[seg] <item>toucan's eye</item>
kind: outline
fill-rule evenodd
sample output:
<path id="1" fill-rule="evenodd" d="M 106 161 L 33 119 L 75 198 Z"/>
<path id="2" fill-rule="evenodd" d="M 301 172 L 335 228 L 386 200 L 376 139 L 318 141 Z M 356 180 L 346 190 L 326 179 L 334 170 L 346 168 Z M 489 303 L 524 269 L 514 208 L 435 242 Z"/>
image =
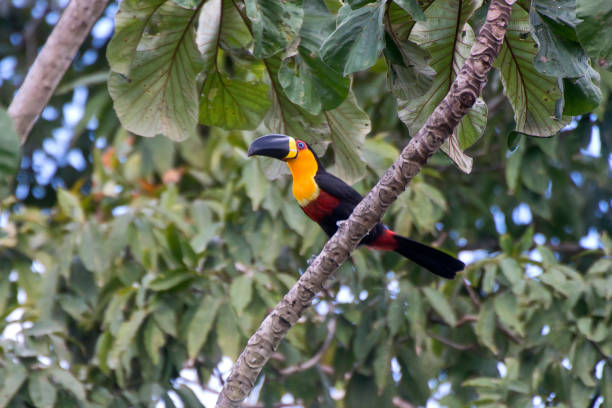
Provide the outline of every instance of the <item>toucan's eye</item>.
<path id="1" fill-rule="evenodd" d="M 305 146 L 303 142 L 298 142 L 298 144 L 297 144 L 299 149 L 303 149 Z"/>

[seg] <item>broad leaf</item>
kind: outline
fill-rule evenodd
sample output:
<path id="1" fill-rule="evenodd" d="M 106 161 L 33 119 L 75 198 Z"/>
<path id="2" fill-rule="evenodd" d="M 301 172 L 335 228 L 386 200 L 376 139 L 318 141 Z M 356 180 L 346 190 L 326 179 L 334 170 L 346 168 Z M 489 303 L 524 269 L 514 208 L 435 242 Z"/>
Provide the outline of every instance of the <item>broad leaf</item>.
<path id="1" fill-rule="evenodd" d="M 355 96 L 351 93 L 349 96 L 338 108 L 324 113 L 325 118 L 330 130 L 330 135 L 335 159 L 334 174 L 348 183 L 352 184 L 360 180 L 365 174 L 365 162 L 360 158 L 359 150 L 365 141 L 365 137 L 371 130 L 371 123 L 367 114 L 358 106 Z"/>
<path id="2" fill-rule="evenodd" d="M 323 43 L 320 50 L 323 61 L 338 72 L 342 72 L 345 76 L 354 72 L 364 70 L 374 65 L 384 47 L 384 29 L 383 20 L 386 4 L 386 0 L 381 0 L 375 3 L 371 3 L 355 10 L 351 10 L 343 16 L 336 29 Z"/>
<path id="3" fill-rule="evenodd" d="M 424 15 L 423 11 L 416 0 L 395 0 L 393 1 L 413 17 L 412 18 L 416 21 L 422 21 L 426 20 L 425 13 Z"/>
<path id="4" fill-rule="evenodd" d="M 8 360 L 0 373 L 3 377 L 0 387 L 0 407 L 6 407 L 25 380 L 28 374 L 26 369 L 22 364 L 13 362 Z"/>
<path id="5" fill-rule="evenodd" d="M 591 112 L 599 106 L 602 100 L 602 93 L 599 87 L 600 77 L 599 73 L 589 66 L 586 74 L 579 78 L 563 78 L 563 90 L 564 100 L 563 115 L 575 116 Z"/>
<path id="6" fill-rule="evenodd" d="M 562 77 L 582 77 L 588 69 L 588 57 L 578 42 L 570 37 L 575 36 L 574 29 L 567 26 L 568 20 L 572 26 L 575 21 L 575 0 L 569 0 L 546 0 L 531 7 L 529 14 L 529 21 L 531 25 L 531 33 L 538 46 L 536 55 L 533 64 L 538 71 L 549 76 Z M 521 8 L 516 6 L 515 10 Z"/>
<path id="7" fill-rule="evenodd" d="M 252 297 L 253 283 L 251 277 L 244 275 L 240 275 L 232 280 L 230 287 L 230 297 L 232 305 L 237 314 L 241 315 L 246 306 L 250 303 Z"/>
<path id="8" fill-rule="evenodd" d="M 268 86 L 261 81 L 247 81 L 231 77 L 214 69 L 207 76 L 202 92 L 200 102 L 199 121 L 203 124 L 220 127 L 230 130 L 243 129 L 241 130 L 254 129 L 260 123 L 264 115 L 268 111 L 270 103 L 267 97 Z"/>
<path id="9" fill-rule="evenodd" d="M 196 47 L 194 24 L 197 11 L 180 7 L 172 2 L 166 2 L 153 13 L 139 42 L 128 77 L 113 71 L 109 79 L 109 91 L 114 102 L 115 110 L 123 126 L 128 130 L 139 135 L 151 137 L 160 133 L 173 140 L 183 140 L 196 132 L 198 99 L 196 77 L 201 68 L 201 61 Z"/>
<path id="10" fill-rule="evenodd" d="M 255 47 L 253 53 L 257 58 L 267 58 L 283 50 L 297 38 L 303 19 L 302 0 L 288 0 L 284 1 L 268 0 L 246 0 L 246 13 L 251 22 L 251 26 L 255 43 Z"/>
<path id="11" fill-rule="evenodd" d="M 414 136 L 422 126 L 438 104 L 448 92 L 453 81 L 468 55 L 474 40 L 474 32 L 467 22 L 476 9 L 483 3 L 479 0 L 467 1 L 460 1 L 456 0 L 448 1 L 436 0 L 425 12 L 427 20 L 414 25 L 409 39 L 421 46 L 431 54 L 431 66 L 436 73 L 433 83 L 425 94 L 417 98 L 398 98 L 398 115 L 407 126 Z M 473 107 L 463 119 L 450 137 L 441 148 L 459 167 L 463 171 L 469 173 L 472 167 L 472 159 L 462 151 L 470 146 L 482 136 L 486 122 L 486 104 L 479 98 Z"/>
<path id="12" fill-rule="evenodd" d="M 283 60 L 279 70 L 279 81 L 289 100 L 312 114 L 317 114 L 324 110 L 332 109 L 338 106 L 348 95 L 350 84 L 350 79 L 343 76 L 325 64 L 317 55 L 304 47 L 300 46 L 297 54 L 289 59 Z"/>
<path id="13" fill-rule="evenodd" d="M 71 192 L 67 190 L 63 189 L 58 189 L 57 197 L 59 206 L 62 211 L 66 216 L 75 221 L 83 223 L 85 220 L 83 209 L 79 200 L 78 196 Z"/>
<path id="14" fill-rule="evenodd" d="M 456 318 L 452 308 L 443 294 L 436 290 L 429 287 L 423 288 L 423 292 L 429 303 L 433 308 L 440 316 L 443 320 L 451 326 L 455 326 L 456 322 Z"/>
<path id="15" fill-rule="evenodd" d="M 221 303 L 221 299 L 211 296 L 206 296 L 195 313 L 189 325 L 187 336 L 187 351 L 190 358 L 195 358 L 199 352 L 201 347 L 205 344 L 208 334 L 216 317 L 217 311 Z"/>
<path id="16" fill-rule="evenodd" d="M 58 367 L 55 367 L 48 370 L 49 375 L 53 381 L 53 382 L 57 384 L 74 395 L 78 399 L 81 401 L 86 401 L 86 393 L 84 385 L 69 371 Z"/>
<path id="17" fill-rule="evenodd" d="M 106 56 L 112 71 L 127 76 L 129 75 L 132 64 L 137 48 L 146 26 L 152 17 L 163 4 L 167 0 L 155 0 L 151 1 L 135 0 L 125 0 L 120 3 L 119 9 L 115 15 L 115 31 L 111 40 L 108 46 Z"/>
<path id="18" fill-rule="evenodd" d="M 612 32 L 612 3 L 608 0 L 576 0 L 576 16 L 582 20 L 576 27 L 579 40 L 590 56 L 596 60 L 603 68 L 609 68 L 612 64 Z"/>
<path id="19" fill-rule="evenodd" d="M 10 194 L 11 185 L 19 165 L 20 153 L 20 139 L 13 127 L 12 121 L 6 110 L 0 108 L 0 129 L 2 129 L 0 136 L 0 200 Z"/>
<path id="20" fill-rule="evenodd" d="M 47 376 L 43 373 L 33 373 L 29 376 L 28 383 L 28 393 L 34 405 L 38 408 L 50 408 L 54 407 L 57 396 L 57 390 L 50 382 Z"/>
<path id="21" fill-rule="evenodd" d="M 523 133 L 534 136 L 551 136 L 557 133 L 568 121 L 566 117 L 559 121 L 555 117 L 555 105 L 561 94 L 556 79 L 542 74 L 535 69 L 532 62 L 536 54 L 537 49 L 535 43 L 528 35 L 530 29 L 527 12 L 518 6 L 513 9 L 503 46 L 494 64 L 500 71 L 505 94 L 508 98 L 513 108 L 517 131 Z"/>
<path id="22" fill-rule="evenodd" d="M 498 351 L 494 338 L 494 336 L 496 329 L 496 318 L 494 308 L 490 301 L 482 305 L 474 329 L 480 343 L 484 345 L 488 348 L 496 355 Z"/>

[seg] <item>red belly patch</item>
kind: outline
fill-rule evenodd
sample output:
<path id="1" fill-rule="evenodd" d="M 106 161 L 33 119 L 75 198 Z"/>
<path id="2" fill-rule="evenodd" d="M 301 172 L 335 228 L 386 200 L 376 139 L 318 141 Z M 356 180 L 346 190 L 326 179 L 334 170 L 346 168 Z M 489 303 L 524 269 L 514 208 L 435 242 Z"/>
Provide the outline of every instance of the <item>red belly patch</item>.
<path id="1" fill-rule="evenodd" d="M 306 215 L 310 218 L 316 222 L 320 222 L 325 216 L 330 215 L 333 211 L 339 204 L 339 199 L 321 190 L 317 198 L 302 208 Z"/>

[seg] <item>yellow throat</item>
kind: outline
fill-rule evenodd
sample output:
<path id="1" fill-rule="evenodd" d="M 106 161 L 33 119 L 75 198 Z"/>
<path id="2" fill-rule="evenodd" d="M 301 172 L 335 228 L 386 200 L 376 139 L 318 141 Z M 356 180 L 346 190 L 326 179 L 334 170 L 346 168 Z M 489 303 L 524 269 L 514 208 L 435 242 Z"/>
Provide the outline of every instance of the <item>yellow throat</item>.
<path id="1" fill-rule="evenodd" d="M 301 150 L 295 158 L 286 160 L 293 177 L 293 182 L 292 191 L 294 196 L 302 208 L 307 205 L 319 196 L 319 188 L 314 179 L 318 166 L 317 162 L 312 152 L 306 149 L 307 150 Z"/>

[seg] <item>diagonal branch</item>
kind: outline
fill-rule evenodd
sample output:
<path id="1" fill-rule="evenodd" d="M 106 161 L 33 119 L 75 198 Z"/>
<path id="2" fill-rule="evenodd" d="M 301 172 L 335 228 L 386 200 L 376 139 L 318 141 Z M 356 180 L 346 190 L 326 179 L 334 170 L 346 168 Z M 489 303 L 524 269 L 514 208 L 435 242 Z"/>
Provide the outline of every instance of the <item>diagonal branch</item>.
<path id="1" fill-rule="evenodd" d="M 21 139 L 21 144 L 25 143 L 29 133 L 44 108 L 47 104 L 94 23 L 105 9 L 109 0 L 71 0 L 30 69 L 23 83 L 10 105 L 8 111 L 13 120 L 16 129 Z"/>
<path id="2" fill-rule="evenodd" d="M 501 47 L 508 24 L 512 5 L 516 0 L 492 0 L 487 14 L 487 18 L 465 63 L 446 96 L 436 108 L 425 124 L 404 149 L 397 160 L 385 173 L 377 184 L 354 210 L 350 218 L 340 225 L 336 234 L 329 239 L 322 251 L 296 283 L 264 320 L 237 360 L 217 401 L 216 408 L 238 407 L 253 387 L 257 377 L 288 331 L 297 321 L 327 280 L 346 260 L 362 238 L 381 218 L 385 211 L 424 165 L 430 156 L 435 153 L 475 102 L 485 84 L 488 73 Z"/>

